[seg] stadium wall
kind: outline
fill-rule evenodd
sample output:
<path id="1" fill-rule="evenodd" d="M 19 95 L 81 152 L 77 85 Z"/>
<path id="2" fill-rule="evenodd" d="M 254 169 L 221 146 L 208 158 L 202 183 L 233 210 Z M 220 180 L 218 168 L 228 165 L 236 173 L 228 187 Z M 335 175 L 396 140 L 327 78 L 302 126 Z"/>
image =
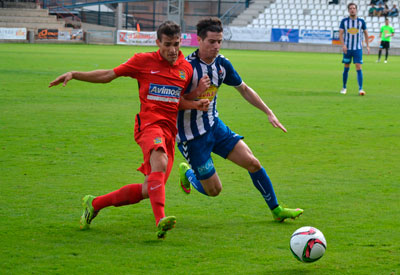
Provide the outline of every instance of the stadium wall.
<path id="1" fill-rule="evenodd" d="M 303 43 L 277 42 L 273 42 L 263 41 L 259 42 L 253 41 L 234 41 L 225 39 L 221 47 L 227 49 L 251 50 L 270 51 L 293 52 L 308 52 L 331 53 L 341 53 L 342 49 L 340 45 L 325 44 Z M 120 38 L 120 34 L 113 31 L 100 31 L 94 30 L 86 31 L 75 39 L 64 40 L 52 39 L 37 39 L 37 35 L 33 35 L 24 28 L 16 29 L 7 29 L 15 31 L 5 39 L 2 36 L 2 29 L 0 27 L 0 43 L 76 43 L 99 44 L 115 44 L 116 37 Z M 186 34 L 190 39 L 184 43 L 184 46 L 189 46 L 196 47 L 190 34 Z M 400 48 L 392 48 L 390 50 L 390 55 L 400 55 Z M 377 54 L 380 47 L 371 47 L 371 54 Z M 139 42 L 138 45 L 149 45 L 148 42 Z M 118 44 L 132 44 L 129 42 L 121 43 L 118 39 Z M 3 36 L 10 33 L 9 32 L 5 32 Z M 19 36 L 18 39 L 13 36 Z M 126 31 L 118 31 L 121 32 L 128 32 Z M 146 38 L 142 41 L 147 41 Z M 136 36 L 132 39 L 135 40 Z M 143 31 L 141 37 L 144 34 Z"/>
<path id="2" fill-rule="evenodd" d="M 338 45 L 313 44 L 301 43 L 273 42 L 250 42 L 228 41 L 223 41 L 222 48 L 230 49 L 249 50 L 275 51 L 300 52 L 310 52 L 333 53 L 342 53 L 342 47 Z M 390 55 L 400 55 L 400 48 L 390 48 Z M 370 54 L 378 54 L 379 48 L 377 47 L 371 47 L 371 51 Z"/>

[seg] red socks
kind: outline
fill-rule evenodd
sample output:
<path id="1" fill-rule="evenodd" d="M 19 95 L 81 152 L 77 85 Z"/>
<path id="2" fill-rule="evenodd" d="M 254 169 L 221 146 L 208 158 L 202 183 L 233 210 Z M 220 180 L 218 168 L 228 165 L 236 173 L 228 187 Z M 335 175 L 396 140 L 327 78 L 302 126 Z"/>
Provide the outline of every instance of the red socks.
<path id="1" fill-rule="evenodd" d="M 112 205 L 117 207 L 120 206 L 138 203 L 143 199 L 142 194 L 142 184 L 129 184 L 117 190 L 105 195 L 99 196 L 94 199 L 92 203 L 95 211 L 99 211 L 101 209 Z"/>
<path id="2" fill-rule="evenodd" d="M 116 206 L 116 207 L 125 205 L 134 204 L 139 202 L 143 199 L 142 192 L 142 184 L 129 184 L 117 190 L 105 195 L 99 196 L 94 199 L 92 203 L 95 211 L 98 211 L 106 207 L 111 206 Z M 147 181 L 147 189 L 150 200 L 157 225 L 161 218 L 165 217 L 164 206 L 165 208 L 165 182 L 164 184 L 165 174 L 162 172 L 153 172 L 148 176 Z"/>
<path id="3" fill-rule="evenodd" d="M 165 185 L 164 181 L 165 175 L 163 172 L 153 172 L 148 176 L 147 180 L 148 186 L 147 186 L 149 197 L 152 207 L 156 222 L 156 226 L 158 224 L 159 220 L 165 216 L 164 208 L 165 204 Z"/>

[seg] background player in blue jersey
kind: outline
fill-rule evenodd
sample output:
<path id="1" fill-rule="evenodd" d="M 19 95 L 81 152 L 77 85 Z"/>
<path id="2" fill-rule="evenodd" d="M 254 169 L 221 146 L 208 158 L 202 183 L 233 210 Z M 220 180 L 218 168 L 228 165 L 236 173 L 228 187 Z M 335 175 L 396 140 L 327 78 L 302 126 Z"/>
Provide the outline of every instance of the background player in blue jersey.
<path id="1" fill-rule="evenodd" d="M 200 192 L 209 196 L 216 196 L 222 191 L 222 185 L 214 166 L 211 156 L 212 152 L 232 161 L 239 166 L 247 170 L 255 187 L 260 191 L 272 212 L 274 219 L 281 222 L 288 218 L 295 219 L 303 213 L 302 209 L 294 209 L 284 208 L 279 205 L 271 182 L 265 170 L 242 139 L 243 137 L 231 131 L 218 117 L 216 106 L 218 89 L 223 83 L 235 87 L 240 94 L 251 104 L 266 114 L 270 123 L 285 132 L 285 128 L 279 121 L 272 111 L 263 101 L 254 90 L 244 83 L 228 59 L 219 54 L 223 36 L 222 22 L 217 18 L 208 18 L 197 22 L 197 35 L 200 48 L 186 58 L 194 69 L 191 86 L 187 89 L 186 99 L 202 99 L 206 98 L 210 100 L 208 111 L 188 110 L 181 110 L 178 114 L 178 133 L 177 137 L 179 149 L 190 165 L 192 169 L 185 163 L 180 163 L 180 183 L 184 191 L 189 194 L 191 190 L 191 185 Z"/>
<path id="2" fill-rule="evenodd" d="M 365 37 L 365 41 L 367 50 L 369 55 L 370 50 L 368 38 L 368 34 L 365 21 L 362 19 L 357 17 L 357 5 L 354 3 L 350 3 L 348 6 L 349 17 L 342 19 L 339 32 L 340 41 L 343 46 L 343 58 L 342 63 L 344 63 L 343 82 L 343 87 L 340 94 L 346 94 L 347 90 L 347 85 L 348 73 L 350 69 L 350 65 L 352 60 L 355 65 L 357 73 L 357 78 L 359 86 L 359 95 L 365 95 L 365 91 L 363 89 L 363 79 L 362 68 L 361 64 L 363 64 L 362 55 L 362 48 L 363 36 Z"/>

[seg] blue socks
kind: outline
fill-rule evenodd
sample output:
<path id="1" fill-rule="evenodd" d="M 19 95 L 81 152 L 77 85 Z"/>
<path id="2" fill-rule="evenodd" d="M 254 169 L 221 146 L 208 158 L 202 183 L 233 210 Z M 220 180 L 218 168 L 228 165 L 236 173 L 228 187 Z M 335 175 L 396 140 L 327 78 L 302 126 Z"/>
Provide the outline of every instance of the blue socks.
<path id="1" fill-rule="evenodd" d="M 198 191 L 203 194 L 208 196 L 203 187 L 201 183 L 196 177 L 193 170 L 192 169 L 188 169 L 186 172 L 186 176 L 193 187 Z"/>
<path id="2" fill-rule="evenodd" d="M 343 78 L 343 88 L 346 88 L 348 76 L 348 73 L 350 69 L 350 67 L 346 68 L 347 67 L 344 67 Z"/>
<path id="3" fill-rule="evenodd" d="M 263 166 L 260 170 L 254 173 L 249 173 L 253 182 L 253 183 L 262 195 L 267 203 L 270 209 L 272 210 L 278 206 L 279 206 L 273 187 L 269 177 L 268 176 Z"/>
<path id="4" fill-rule="evenodd" d="M 362 70 L 357 70 L 357 79 L 359 87 L 359 90 L 362 90 L 363 86 L 363 75 Z M 346 88 L 347 84 L 348 77 L 348 73 L 350 69 L 350 67 L 348 68 L 344 67 L 343 76 L 343 88 Z"/>
<path id="5" fill-rule="evenodd" d="M 254 185 L 259 191 L 262 195 L 264 199 L 267 203 L 270 209 L 272 210 L 279 206 L 272 184 L 264 168 L 261 168 L 260 170 L 254 173 L 249 173 Z M 193 170 L 189 169 L 186 173 L 186 176 L 193 187 L 198 191 L 203 194 L 208 196 L 203 187 L 201 183 L 196 177 Z"/>
<path id="6" fill-rule="evenodd" d="M 362 70 L 357 70 L 357 78 L 359 86 L 359 90 L 362 90 L 363 84 L 363 77 Z"/>

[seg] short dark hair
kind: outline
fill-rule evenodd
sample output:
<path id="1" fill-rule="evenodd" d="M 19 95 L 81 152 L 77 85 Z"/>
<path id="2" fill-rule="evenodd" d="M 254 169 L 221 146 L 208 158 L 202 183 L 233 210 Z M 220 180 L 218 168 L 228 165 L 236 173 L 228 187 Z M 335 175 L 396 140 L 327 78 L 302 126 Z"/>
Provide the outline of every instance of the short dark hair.
<path id="1" fill-rule="evenodd" d="M 222 23 L 220 19 L 215 17 L 209 17 L 211 18 L 207 18 L 200 20 L 196 26 L 197 28 L 197 36 L 204 40 L 206 38 L 208 30 L 209 31 L 213 32 L 222 33 L 223 32 L 223 28 Z"/>
<path id="2" fill-rule="evenodd" d="M 358 9 L 358 8 L 356 4 L 354 3 L 349 3 L 347 7 L 348 9 L 352 6 L 354 5 L 356 8 L 357 11 Z"/>
<path id="3" fill-rule="evenodd" d="M 181 30 L 180 26 L 176 23 L 172 21 L 165 21 L 158 27 L 157 34 L 157 38 L 160 42 L 163 34 L 170 37 L 179 36 L 180 38 L 181 34 Z"/>

